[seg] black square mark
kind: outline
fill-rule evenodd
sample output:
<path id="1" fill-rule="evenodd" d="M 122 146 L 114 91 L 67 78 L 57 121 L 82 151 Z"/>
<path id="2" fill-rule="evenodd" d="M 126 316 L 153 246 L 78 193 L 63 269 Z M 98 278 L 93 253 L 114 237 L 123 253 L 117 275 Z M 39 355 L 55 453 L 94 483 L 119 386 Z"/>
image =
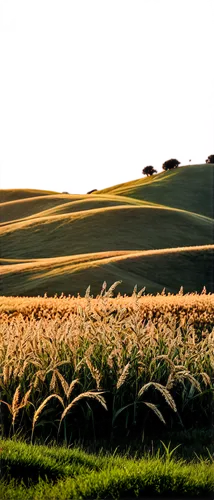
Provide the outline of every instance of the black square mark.
<path id="1" fill-rule="evenodd" d="M 8 16 L 16 16 L 16 9 L 8 7 Z"/>

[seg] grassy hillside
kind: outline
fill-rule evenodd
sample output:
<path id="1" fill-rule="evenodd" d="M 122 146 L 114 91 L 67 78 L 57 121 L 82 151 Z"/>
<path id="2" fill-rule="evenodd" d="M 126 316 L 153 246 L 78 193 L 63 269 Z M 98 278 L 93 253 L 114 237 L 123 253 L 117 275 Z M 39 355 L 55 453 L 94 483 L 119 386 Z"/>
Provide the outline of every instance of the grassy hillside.
<path id="1" fill-rule="evenodd" d="M 58 193 L 51 191 L 38 190 L 28 189 L 3 189 L 1 190 L 0 191 L 0 202 L 2 203 L 15 200 L 19 200 L 21 199 L 34 197 L 43 196 L 54 194 L 58 194 Z"/>
<path id="2" fill-rule="evenodd" d="M 95 296 L 100 292 L 104 278 L 110 286 L 116 279 L 122 281 L 117 292 L 131 294 L 136 283 L 139 289 L 145 287 L 147 292 L 154 293 L 161 292 L 165 287 L 169 293 L 177 293 L 182 285 L 185 292 L 194 291 L 201 291 L 205 284 L 208 292 L 214 291 L 214 245 L 206 246 L 190 247 L 136 252 L 103 252 L 72 256 L 21 262 L 17 261 L 0 261 L 4 265 L 1 269 L 3 287 L 2 295 L 42 295 L 46 293 L 51 296 L 53 293 L 78 294 L 84 295 L 86 288 L 91 284 L 91 291 Z"/>
<path id="3" fill-rule="evenodd" d="M 135 181 L 115 186 L 97 192 L 98 194 L 103 193 L 123 195 L 165 205 L 171 207 L 178 208 L 205 215 L 212 218 L 214 217 L 214 164 L 197 165 L 185 166 L 155 175 L 151 177 L 139 179 Z"/>
<path id="4" fill-rule="evenodd" d="M 1 271 L 2 277 L 1 294 L 32 295 L 46 293 L 83 293 L 89 284 L 94 288 L 94 293 L 98 293 L 104 280 L 108 280 L 109 284 L 119 279 L 123 281 L 121 290 L 125 293 L 131 293 L 135 284 L 141 287 L 146 286 L 148 292 L 154 293 L 166 287 L 171 292 L 177 292 L 182 284 L 187 291 L 200 291 L 205 285 L 208 291 L 214 291 L 213 283 L 214 279 L 213 248 L 214 240 L 213 193 L 214 165 L 205 164 L 179 168 L 169 172 L 164 172 L 153 177 L 140 179 L 88 195 L 73 195 L 25 190 L 3 190 L 1 198 L 7 201 L 0 203 Z"/>
<path id="5" fill-rule="evenodd" d="M 64 195 L 57 194 L 53 195 L 33 196 L 28 198 L 24 198 L 13 200 L 0 204 L 0 220 L 1 224 L 6 222 L 13 221 L 32 216 L 38 217 L 41 212 L 48 210 L 56 206 L 59 206 L 66 203 L 71 199 L 71 195 Z M 81 199 L 81 195 L 77 197 L 77 199 Z M 75 199 L 76 200 L 76 197 L 72 197 Z"/>
<path id="6" fill-rule="evenodd" d="M 100 195 L 96 196 L 82 195 L 73 195 L 60 194 L 56 195 L 47 195 L 29 198 L 24 198 L 19 200 L 9 201 L 5 203 L 0 203 L 0 225 L 10 222 L 14 222 L 21 219 L 32 218 L 37 218 L 43 216 L 50 216 L 60 214 L 72 213 L 77 211 L 88 210 L 96 208 L 102 208 L 106 206 L 129 205 L 141 206 L 145 205 L 156 206 L 156 204 L 133 199 L 133 198 L 125 197 L 117 195 Z"/>
<path id="7" fill-rule="evenodd" d="M 161 208 L 128 206 L 124 206 L 88 210 L 62 215 L 36 218 L 2 226 L 0 230 L 2 257 L 7 258 L 44 258 L 80 254 L 89 252 L 100 252 L 116 250 L 146 250 L 185 246 L 213 244 L 214 221 L 190 213 Z"/>

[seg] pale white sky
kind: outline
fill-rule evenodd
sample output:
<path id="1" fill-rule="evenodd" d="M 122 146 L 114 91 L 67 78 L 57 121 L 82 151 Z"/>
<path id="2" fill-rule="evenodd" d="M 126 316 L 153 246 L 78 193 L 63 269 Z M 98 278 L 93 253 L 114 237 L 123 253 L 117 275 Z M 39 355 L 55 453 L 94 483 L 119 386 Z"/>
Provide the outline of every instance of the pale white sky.
<path id="1" fill-rule="evenodd" d="M 161 172 L 162 163 L 172 157 L 187 165 L 190 158 L 193 163 L 204 163 L 207 156 L 214 153 L 214 91 L 213 36 L 214 0 L 0 0 L 0 188 L 30 188 L 85 193 L 92 189 L 100 189 L 141 177 L 144 166 L 151 165 Z"/>

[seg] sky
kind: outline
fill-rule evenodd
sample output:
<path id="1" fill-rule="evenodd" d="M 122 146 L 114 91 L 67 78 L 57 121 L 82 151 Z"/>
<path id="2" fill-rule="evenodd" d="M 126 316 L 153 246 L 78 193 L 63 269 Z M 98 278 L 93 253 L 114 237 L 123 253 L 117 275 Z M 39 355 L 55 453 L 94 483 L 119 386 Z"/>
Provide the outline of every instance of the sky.
<path id="1" fill-rule="evenodd" d="M 0 0 L 0 189 L 20 188 L 37 189 L 81 194 L 93 189 L 101 189 L 142 177 L 142 168 L 151 164 L 158 172 L 162 171 L 163 162 L 174 157 L 184 164 L 205 163 L 207 156 L 214 153 L 214 91 L 213 36 L 214 0 Z"/>

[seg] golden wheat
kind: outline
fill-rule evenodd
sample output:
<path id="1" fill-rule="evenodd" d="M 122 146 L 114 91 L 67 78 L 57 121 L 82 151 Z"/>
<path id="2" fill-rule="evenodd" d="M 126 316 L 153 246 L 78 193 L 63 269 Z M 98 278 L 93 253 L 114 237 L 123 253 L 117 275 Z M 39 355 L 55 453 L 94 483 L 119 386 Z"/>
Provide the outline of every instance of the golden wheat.
<path id="1" fill-rule="evenodd" d="M 116 387 L 118 389 L 123 385 L 128 375 L 129 368 L 130 366 L 130 362 L 126 364 L 117 382 Z"/>
<path id="2" fill-rule="evenodd" d="M 184 295 L 182 291 L 177 296 L 171 295 L 143 296 L 135 290 L 132 297 L 111 297 L 116 285 L 107 290 L 107 286 L 104 282 L 101 295 L 95 298 L 91 297 L 89 288 L 84 298 L 62 296 L 58 298 L 39 297 L 33 298 L 1 297 L 0 312 L 0 384 L 2 401 L 4 406 L 5 421 L 9 410 L 13 428 L 20 410 L 30 405 L 36 408 L 33 416 L 30 407 L 28 413 L 32 423 L 32 435 L 40 414 L 52 398 L 58 398 L 64 408 L 61 418 L 58 413 L 56 419 L 61 422 L 73 406 L 87 396 L 96 399 L 104 406 L 105 393 L 93 392 L 103 390 L 115 397 L 114 413 L 119 415 L 120 408 L 133 404 L 151 387 L 160 392 L 169 406 L 176 412 L 176 403 L 169 392 L 181 386 L 183 405 L 188 404 L 190 400 L 194 401 L 195 393 L 203 395 L 203 390 L 213 391 L 214 379 L 214 295 L 200 294 L 192 294 Z M 143 402 L 163 422 L 162 412 L 151 401 Z M 23 387 L 26 392 L 21 398 Z"/>
<path id="3" fill-rule="evenodd" d="M 39 417 L 39 416 L 49 401 L 54 397 L 58 399 L 64 408 L 64 403 L 62 398 L 57 394 L 52 394 L 45 398 L 45 399 L 40 405 L 36 411 L 34 413 L 32 424 L 32 434 L 33 434 L 35 426 L 36 423 Z"/>
<path id="4" fill-rule="evenodd" d="M 170 393 L 166 387 L 158 383 L 152 382 L 150 382 L 146 384 L 139 390 L 138 397 L 141 397 L 145 391 L 146 391 L 151 387 L 153 386 L 156 389 L 161 393 L 165 400 L 175 413 L 177 410 L 175 402 Z"/>
<path id="5" fill-rule="evenodd" d="M 96 400 L 97 401 L 107 410 L 107 405 L 106 407 L 105 399 L 101 396 L 102 392 L 98 393 L 92 392 L 93 391 L 88 391 L 86 392 L 81 394 L 75 398 L 73 400 L 64 410 L 61 416 L 60 423 L 60 425 L 62 421 L 70 410 L 82 399 L 85 398 L 91 398 Z"/>

